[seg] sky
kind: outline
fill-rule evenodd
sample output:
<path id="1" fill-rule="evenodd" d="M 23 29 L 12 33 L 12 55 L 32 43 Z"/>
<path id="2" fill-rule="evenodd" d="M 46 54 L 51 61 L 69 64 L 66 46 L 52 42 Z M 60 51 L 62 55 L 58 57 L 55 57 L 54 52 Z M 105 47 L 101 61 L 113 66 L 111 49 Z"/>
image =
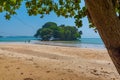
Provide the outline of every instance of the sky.
<path id="1" fill-rule="evenodd" d="M 74 19 L 75 18 L 67 18 L 67 19 L 63 17 L 57 17 L 55 13 L 53 12 L 52 11 L 50 15 L 45 15 L 45 17 L 44 18 L 40 18 L 40 15 L 36 16 L 28 16 L 27 12 L 24 5 L 23 4 L 19 10 L 17 10 L 17 15 L 12 16 L 10 20 L 6 20 L 4 17 L 5 14 L 4 13 L 0 13 L 0 36 L 33 36 L 40 27 L 41 29 L 42 25 L 43 25 L 47 22 L 53 22 L 57 23 L 57 25 L 65 24 L 66 25 L 75 26 Z M 80 29 L 79 27 L 79 30 L 82 30 L 83 34 L 82 33 L 82 38 L 99 38 L 99 34 L 94 32 L 94 30 L 90 28 L 89 29 L 89 24 L 87 18 L 83 18 L 83 25 Z M 84 5 L 84 3 L 81 4 Z"/>

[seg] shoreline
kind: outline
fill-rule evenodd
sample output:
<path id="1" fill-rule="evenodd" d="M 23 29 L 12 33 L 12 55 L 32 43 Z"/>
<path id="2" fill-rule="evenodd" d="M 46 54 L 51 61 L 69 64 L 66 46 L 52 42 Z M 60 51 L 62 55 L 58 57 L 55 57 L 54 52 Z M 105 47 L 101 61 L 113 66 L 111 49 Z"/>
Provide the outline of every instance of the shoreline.
<path id="1" fill-rule="evenodd" d="M 80 43 L 76 44 L 78 43 L 68 43 L 73 41 L 32 41 L 30 42 L 0 42 L 0 44 L 31 44 L 44 45 L 57 46 L 66 47 L 70 47 L 83 48 L 88 48 L 101 49 L 106 49 L 103 44 L 94 44 Z"/>

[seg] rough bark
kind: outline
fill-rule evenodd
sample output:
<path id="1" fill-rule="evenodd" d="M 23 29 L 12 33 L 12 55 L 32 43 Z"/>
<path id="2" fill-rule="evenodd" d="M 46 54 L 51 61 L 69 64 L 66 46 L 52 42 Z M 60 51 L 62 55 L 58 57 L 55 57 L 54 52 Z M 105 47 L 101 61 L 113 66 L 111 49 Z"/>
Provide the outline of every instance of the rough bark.
<path id="1" fill-rule="evenodd" d="M 92 22 L 93 22 L 97 29 L 105 45 L 112 60 L 117 69 L 117 70 L 120 75 L 120 21 L 114 9 L 114 7 L 112 3 L 112 0 L 85 0 L 86 5 L 88 10 L 91 17 Z"/>

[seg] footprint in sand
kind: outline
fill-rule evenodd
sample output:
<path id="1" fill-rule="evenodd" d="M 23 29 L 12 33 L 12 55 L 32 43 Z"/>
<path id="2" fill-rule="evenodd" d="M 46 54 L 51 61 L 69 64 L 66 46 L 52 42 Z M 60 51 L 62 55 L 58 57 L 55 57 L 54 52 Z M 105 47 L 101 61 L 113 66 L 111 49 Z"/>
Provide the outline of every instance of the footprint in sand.
<path id="1" fill-rule="evenodd" d="M 24 80 L 34 80 L 31 78 L 24 78 Z"/>
<path id="2" fill-rule="evenodd" d="M 23 75 L 23 73 L 20 74 Z"/>
<path id="3" fill-rule="evenodd" d="M 16 69 L 20 69 L 18 66 Z"/>
<path id="4" fill-rule="evenodd" d="M 9 68 L 9 66 L 5 66 L 5 68 Z"/>
<path id="5" fill-rule="evenodd" d="M 50 73 L 52 71 L 46 71 L 46 73 Z"/>

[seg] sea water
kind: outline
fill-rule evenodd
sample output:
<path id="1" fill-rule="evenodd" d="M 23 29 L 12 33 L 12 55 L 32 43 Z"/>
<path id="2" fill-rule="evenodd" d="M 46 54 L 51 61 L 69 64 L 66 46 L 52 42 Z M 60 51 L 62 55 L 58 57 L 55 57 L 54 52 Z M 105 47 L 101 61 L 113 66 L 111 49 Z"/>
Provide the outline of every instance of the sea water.
<path id="1" fill-rule="evenodd" d="M 32 36 L 10 36 L 6 37 L 0 37 L 0 42 L 26 42 L 24 43 L 29 42 L 35 44 L 42 44 L 49 45 L 64 46 L 76 47 L 89 48 L 103 48 L 104 50 L 105 47 L 101 38 L 81 38 L 80 40 L 74 41 L 40 41 L 40 39 L 38 38 L 36 38 Z"/>
<path id="2" fill-rule="evenodd" d="M 0 37 L 0 42 L 25 42 L 33 40 L 37 40 L 39 39 L 32 36 L 7 36 L 5 37 Z"/>
<path id="3" fill-rule="evenodd" d="M 35 44 L 42 44 L 49 45 L 62 46 L 76 47 L 87 48 L 96 48 L 105 49 L 105 47 L 103 42 L 101 38 L 81 38 L 80 40 L 72 41 L 36 41 Z"/>

